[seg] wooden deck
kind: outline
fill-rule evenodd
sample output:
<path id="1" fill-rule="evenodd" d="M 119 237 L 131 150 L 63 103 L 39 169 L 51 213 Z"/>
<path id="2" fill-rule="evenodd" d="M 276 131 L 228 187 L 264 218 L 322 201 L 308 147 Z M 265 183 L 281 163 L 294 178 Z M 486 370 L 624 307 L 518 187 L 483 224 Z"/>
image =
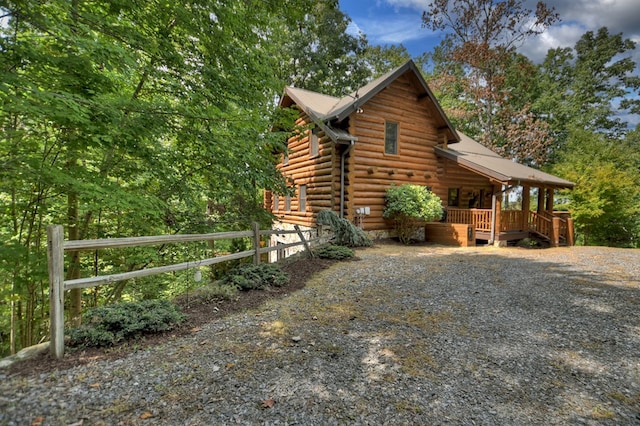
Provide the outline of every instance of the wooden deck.
<path id="1" fill-rule="evenodd" d="M 482 240 L 502 242 L 518 240 L 534 235 L 548 240 L 553 246 L 574 245 L 573 222 L 568 212 L 556 212 L 552 214 L 545 212 L 539 213 L 531 211 L 527 212 L 519 210 L 501 210 L 494 237 L 492 239 L 492 231 L 493 215 L 491 209 L 470 209 L 448 208 L 445 222 L 452 224 L 470 224 L 474 226 L 476 239 Z"/>

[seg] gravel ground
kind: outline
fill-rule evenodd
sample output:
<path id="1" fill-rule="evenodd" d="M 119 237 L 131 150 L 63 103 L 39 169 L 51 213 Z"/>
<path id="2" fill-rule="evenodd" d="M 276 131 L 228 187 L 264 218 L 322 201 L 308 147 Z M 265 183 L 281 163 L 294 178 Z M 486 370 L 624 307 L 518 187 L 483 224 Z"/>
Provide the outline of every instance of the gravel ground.
<path id="1" fill-rule="evenodd" d="M 204 326 L 198 333 L 113 361 L 104 361 L 31 377 L 8 377 L 0 372 L 0 424 L 23 425 L 151 424 L 155 425 L 252 424 L 276 425 L 387 424 L 541 425 L 558 424 L 640 424 L 640 251 L 587 247 L 534 250 L 489 247 L 462 249 L 429 246 L 405 247 L 388 244 L 357 252 L 361 261 L 339 263 L 315 276 L 304 289 L 245 313 L 234 315 Z"/>

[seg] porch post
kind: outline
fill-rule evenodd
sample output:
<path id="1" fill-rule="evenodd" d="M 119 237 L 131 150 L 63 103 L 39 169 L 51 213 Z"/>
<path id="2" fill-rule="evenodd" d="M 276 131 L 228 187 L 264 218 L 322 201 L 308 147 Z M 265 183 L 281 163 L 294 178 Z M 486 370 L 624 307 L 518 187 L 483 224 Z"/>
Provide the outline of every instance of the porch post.
<path id="1" fill-rule="evenodd" d="M 560 242 L 560 226 L 561 218 L 559 217 L 554 217 L 556 216 L 552 217 L 552 228 L 551 243 L 553 247 L 558 247 Z"/>
<path id="2" fill-rule="evenodd" d="M 529 230 L 529 222 L 530 200 L 530 187 L 526 185 L 523 186 L 522 201 L 522 217 L 521 230 Z"/>
<path id="3" fill-rule="evenodd" d="M 553 215 L 554 207 L 553 203 L 554 199 L 554 192 L 553 188 L 549 188 L 547 189 L 546 200 L 546 211 L 550 214 L 548 215 Z"/>
<path id="4" fill-rule="evenodd" d="M 537 207 L 537 212 L 538 214 L 542 213 L 545 209 L 545 188 L 543 187 L 538 187 L 538 193 L 537 202 L 538 200 Z"/>

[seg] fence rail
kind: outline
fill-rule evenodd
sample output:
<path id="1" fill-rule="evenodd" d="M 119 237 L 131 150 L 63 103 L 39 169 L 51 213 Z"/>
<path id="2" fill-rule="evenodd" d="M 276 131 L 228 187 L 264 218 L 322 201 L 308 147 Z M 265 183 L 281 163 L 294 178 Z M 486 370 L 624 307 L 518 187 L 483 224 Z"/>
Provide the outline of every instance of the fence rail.
<path id="1" fill-rule="evenodd" d="M 261 254 L 294 246 L 303 245 L 309 254 L 313 256 L 310 244 L 316 242 L 320 239 L 305 238 L 302 230 L 296 225 L 294 230 L 260 230 L 258 224 L 254 223 L 251 231 L 222 232 L 218 233 L 151 236 L 68 241 L 64 241 L 64 231 L 62 225 L 52 225 L 47 228 L 48 244 L 48 267 L 50 291 L 50 352 L 52 356 L 59 359 L 64 355 L 64 292 L 68 290 L 94 287 L 130 279 L 207 266 L 253 256 L 254 263 L 259 263 Z M 119 248 L 172 243 L 181 243 L 201 241 L 212 241 L 235 238 L 252 238 L 253 249 L 221 256 L 121 273 L 69 280 L 65 280 L 64 259 L 64 251 L 95 250 L 109 248 Z M 260 247 L 261 236 L 269 236 L 277 234 L 298 234 L 300 241 L 271 247 Z"/>

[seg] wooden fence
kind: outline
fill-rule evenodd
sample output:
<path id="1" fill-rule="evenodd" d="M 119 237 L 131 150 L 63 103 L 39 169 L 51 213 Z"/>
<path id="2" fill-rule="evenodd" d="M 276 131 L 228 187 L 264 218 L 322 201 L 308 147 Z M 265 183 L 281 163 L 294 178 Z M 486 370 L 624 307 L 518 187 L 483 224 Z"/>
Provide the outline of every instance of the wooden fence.
<path id="1" fill-rule="evenodd" d="M 224 232 L 219 233 L 152 236 L 121 238 L 64 241 L 64 231 L 62 225 L 52 225 L 47 228 L 48 244 L 48 267 L 50 291 L 50 354 L 59 360 L 64 354 L 64 292 L 73 289 L 88 288 L 130 279 L 201 267 L 252 256 L 255 264 L 259 263 L 261 254 L 300 245 L 304 245 L 308 253 L 313 257 L 310 244 L 317 242 L 320 238 L 305 238 L 302 230 L 296 225 L 294 230 L 260 230 L 258 224 L 254 223 L 251 231 Z M 69 280 L 65 280 L 64 261 L 64 252 L 130 247 L 171 243 L 182 243 L 198 241 L 213 241 L 236 238 L 251 238 L 253 242 L 253 249 L 216 257 L 121 273 Z M 297 233 L 300 241 L 269 247 L 260 247 L 261 237 L 277 234 L 291 234 Z"/>

